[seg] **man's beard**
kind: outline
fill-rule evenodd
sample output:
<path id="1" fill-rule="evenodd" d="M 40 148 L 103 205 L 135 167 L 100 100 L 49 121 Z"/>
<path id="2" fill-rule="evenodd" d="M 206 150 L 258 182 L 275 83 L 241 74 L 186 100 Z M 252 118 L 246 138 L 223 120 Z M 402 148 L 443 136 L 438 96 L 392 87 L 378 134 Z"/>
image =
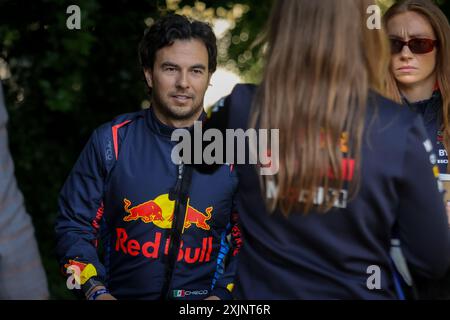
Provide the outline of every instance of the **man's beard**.
<path id="1" fill-rule="evenodd" d="M 174 106 L 169 105 L 162 100 L 157 94 L 153 94 L 153 99 L 154 103 L 153 103 L 152 107 L 157 108 L 160 113 L 164 114 L 164 116 L 170 119 L 177 120 L 177 121 L 184 120 L 188 120 L 202 112 L 199 110 L 203 110 L 203 99 L 197 104 L 193 104 L 189 107 L 186 106 L 182 107 Z M 191 99 L 194 101 L 194 98 Z"/>

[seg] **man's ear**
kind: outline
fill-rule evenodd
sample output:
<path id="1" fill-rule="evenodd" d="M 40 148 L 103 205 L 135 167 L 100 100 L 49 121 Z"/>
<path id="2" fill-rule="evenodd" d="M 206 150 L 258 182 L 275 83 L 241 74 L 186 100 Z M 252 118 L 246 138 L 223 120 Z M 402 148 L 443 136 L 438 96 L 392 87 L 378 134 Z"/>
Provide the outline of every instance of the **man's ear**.
<path id="1" fill-rule="evenodd" d="M 208 72 L 208 79 L 207 83 L 208 81 L 208 86 L 212 86 L 211 81 L 212 75 L 214 75 L 210 72 Z"/>
<path id="2" fill-rule="evenodd" d="M 150 88 L 153 88 L 153 80 L 152 71 L 149 69 L 145 69 L 144 72 L 145 77 L 147 84 Z"/>

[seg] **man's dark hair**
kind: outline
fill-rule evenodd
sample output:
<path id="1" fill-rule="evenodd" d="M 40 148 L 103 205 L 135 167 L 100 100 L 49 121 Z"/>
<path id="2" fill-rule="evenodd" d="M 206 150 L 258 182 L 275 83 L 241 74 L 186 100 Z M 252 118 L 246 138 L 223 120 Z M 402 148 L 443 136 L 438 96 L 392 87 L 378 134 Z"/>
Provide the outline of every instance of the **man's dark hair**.
<path id="1" fill-rule="evenodd" d="M 153 69 L 156 53 L 161 48 L 172 45 L 175 40 L 184 40 L 197 39 L 203 42 L 206 47 L 208 54 L 208 67 L 210 74 L 216 70 L 217 62 L 217 49 L 216 38 L 211 27 L 207 24 L 199 21 L 191 21 L 184 16 L 172 14 L 162 18 L 145 31 L 145 33 L 139 45 L 139 55 L 140 63 L 143 69 Z"/>

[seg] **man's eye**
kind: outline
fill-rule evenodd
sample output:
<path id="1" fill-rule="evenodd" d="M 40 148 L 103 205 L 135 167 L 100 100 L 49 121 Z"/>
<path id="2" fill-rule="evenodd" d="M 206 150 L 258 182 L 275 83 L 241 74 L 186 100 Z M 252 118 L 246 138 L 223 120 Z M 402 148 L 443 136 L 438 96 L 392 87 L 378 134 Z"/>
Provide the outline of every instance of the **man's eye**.
<path id="1" fill-rule="evenodd" d="M 163 70 L 170 72 L 172 72 L 176 71 L 176 68 L 172 67 L 167 67 Z"/>
<path id="2" fill-rule="evenodd" d="M 194 69 L 193 72 L 195 74 L 203 74 L 203 70 L 199 69 Z"/>

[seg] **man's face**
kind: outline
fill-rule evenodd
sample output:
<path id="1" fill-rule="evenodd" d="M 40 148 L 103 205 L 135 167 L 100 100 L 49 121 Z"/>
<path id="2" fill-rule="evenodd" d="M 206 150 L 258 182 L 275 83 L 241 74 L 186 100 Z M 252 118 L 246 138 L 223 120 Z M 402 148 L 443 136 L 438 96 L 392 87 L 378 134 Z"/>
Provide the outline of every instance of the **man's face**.
<path id="1" fill-rule="evenodd" d="M 176 40 L 171 46 L 167 46 L 162 48 L 156 52 L 153 70 L 145 70 L 145 74 L 148 85 L 152 88 L 152 105 L 159 120 L 168 125 L 176 127 L 184 127 L 191 126 L 195 120 L 197 120 L 203 110 L 203 102 L 205 93 L 211 76 L 208 69 L 208 53 L 206 47 L 200 40 L 194 39 L 188 40 Z"/>

